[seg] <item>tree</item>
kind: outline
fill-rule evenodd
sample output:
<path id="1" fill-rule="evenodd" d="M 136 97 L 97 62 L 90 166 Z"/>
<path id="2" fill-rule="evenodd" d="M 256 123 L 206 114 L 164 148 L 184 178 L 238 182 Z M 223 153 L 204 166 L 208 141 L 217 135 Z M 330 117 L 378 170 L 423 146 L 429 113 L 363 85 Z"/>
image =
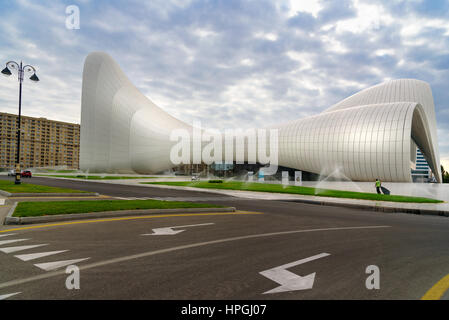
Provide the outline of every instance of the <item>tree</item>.
<path id="1" fill-rule="evenodd" d="M 441 166 L 441 171 L 442 175 L 443 183 L 449 183 L 449 172 L 445 171 L 444 167 L 443 166 L 442 164 Z"/>

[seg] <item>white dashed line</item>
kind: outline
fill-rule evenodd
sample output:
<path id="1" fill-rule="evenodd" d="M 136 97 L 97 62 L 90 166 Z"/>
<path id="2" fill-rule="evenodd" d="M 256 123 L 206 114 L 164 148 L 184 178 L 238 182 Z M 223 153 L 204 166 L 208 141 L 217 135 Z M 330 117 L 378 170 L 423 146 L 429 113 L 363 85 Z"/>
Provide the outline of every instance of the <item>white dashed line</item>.
<path id="1" fill-rule="evenodd" d="M 61 250 L 59 251 L 54 251 L 35 253 L 29 254 L 15 255 L 15 257 L 23 261 L 28 261 L 56 254 L 68 251 L 69 250 Z"/>
<path id="2" fill-rule="evenodd" d="M 17 235 L 14 233 L 10 233 L 8 234 L 4 234 L 0 235 L 0 237 L 4 237 L 13 235 Z"/>
<path id="3" fill-rule="evenodd" d="M 0 248 L 0 251 L 6 253 L 11 253 L 20 251 L 29 249 L 36 248 L 42 246 L 49 245 L 47 244 L 40 244 L 36 245 L 19 246 L 9 247 Z"/>
<path id="4" fill-rule="evenodd" d="M 55 270 L 59 268 L 73 264 L 89 259 L 90 258 L 83 258 L 81 259 L 67 260 L 51 262 L 45 263 L 35 264 L 35 266 L 45 271 L 50 271 Z"/>
<path id="5" fill-rule="evenodd" d="M 16 239 L 12 240 L 6 240 L 0 241 L 0 246 L 11 243 L 23 241 L 29 240 L 31 239 Z"/>
<path id="6" fill-rule="evenodd" d="M 22 292 L 17 292 L 13 293 L 4 295 L 0 295 L 0 300 L 4 300 L 10 297 L 21 293 Z"/>

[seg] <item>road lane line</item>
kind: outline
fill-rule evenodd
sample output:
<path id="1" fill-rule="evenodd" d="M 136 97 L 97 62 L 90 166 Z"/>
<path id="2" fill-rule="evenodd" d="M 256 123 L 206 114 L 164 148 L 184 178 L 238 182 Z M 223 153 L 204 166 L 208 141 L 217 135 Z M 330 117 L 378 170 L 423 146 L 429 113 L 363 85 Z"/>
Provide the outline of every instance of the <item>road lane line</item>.
<path id="1" fill-rule="evenodd" d="M 169 214 L 147 215 L 143 216 L 121 217 L 117 218 L 97 219 L 92 219 L 60 223 L 48 224 L 33 226 L 16 228 L 4 230 L 0 230 L 0 233 L 20 230 L 24 230 L 42 228 L 57 226 L 92 223 L 102 222 L 119 221 L 129 220 L 144 219 L 155 218 L 178 217 L 203 216 L 226 215 L 249 215 L 264 214 L 260 212 L 239 211 L 234 212 L 225 212 L 197 213 L 175 214 Z"/>
<path id="2" fill-rule="evenodd" d="M 36 253 L 28 254 L 15 255 L 15 257 L 23 261 L 28 261 L 51 255 L 57 254 L 60 253 L 69 251 L 67 250 L 60 250 L 58 251 L 53 251 Z"/>
<path id="3" fill-rule="evenodd" d="M 11 240 L 6 240 L 0 241 L 0 246 L 11 243 L 23 241 L 29 240 L 31 239 L 15 239 Z"/>
<path id="4" fill-rule="evenodd" d="M 38 244 L 36 245 L 16 246 L 10 247 L 6 247 L 0 248 L 0 251 L 6 253 L 11 253 L 24 250 L 30 249 L 42 246 L 49 245 L 47 244 Z"/>
<path id="5" fill-rule="evenodd" d="M 10 297 L 21 293 L 22 292 L 16 292 L 14 293 L 2 295 L 0 295 L 0 300 L 4 300 Z"/>
<path id="6" fill-rule="evenodd" d="M 85 260 L 87 260 L 90 258 L 82 258 L 80 259 L 68 260 L 49 262 L 47 263 L 33 264 L 37 267 L 41 269 L 46 271 L 50 271 L 58 269 L 62 267 L 78 263 Z"/>
<path id="7" fill-rule="evenodd" d="M 432 288 L 427 291 L 425 295 L 420 299 L 422 300 L 439 300 L 449 288 L 449 274 L 448 274 L 436 283 Z"/>
<path id="8" fill-rule="evenodd" d="M 190 244 L 152 251 L 142 253 L 118 258 L 115 258 L 86 265 L 78 267 L 81 270 L 85 270 L 112 264 L 159 254 L 167 253 L 175 251 L 210 245 L 241 240 L 267 237 L 292 234 L 313 232 L 328 231 L 351 230 L 376 229 L 392 227 L 390 226 L 361 226 L 357 227 L 348 227 L 326 228 L 284 231 L 260 234 L 256 234 L 215 240 Z M 3 288 L 30 282 L 48 278 L 65 274 L 64 269 L 59 271 L 54 271 L 31 277 L 13 280 L 4 283 L 0 283 L 0 289 Z"/>
<path id="9" fill-rule="evenodd" d="M 0 235 L 0 237 L 4 237 L 14 235 L 16 235 L 16 233 L 8 233 L 10 234 L 6 234 Z"/>

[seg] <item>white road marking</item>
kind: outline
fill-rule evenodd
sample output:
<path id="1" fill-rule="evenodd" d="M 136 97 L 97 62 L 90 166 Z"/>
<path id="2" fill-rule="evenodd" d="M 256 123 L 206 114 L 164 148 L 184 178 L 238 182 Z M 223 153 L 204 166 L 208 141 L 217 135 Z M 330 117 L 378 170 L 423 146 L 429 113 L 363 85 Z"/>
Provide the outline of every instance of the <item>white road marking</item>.
<path id="1" fill-rule="evenodd" d="M 15 257 L 23 261 L 28 261 L 56 254 L 68 251 L 69 250 L 61 250 L 59 251 L 54 251 L 35 253 L 29 254 L 15 255 Z"/>
<path id="2" fill-rule="evenodd" d="M 286 264 L 270 269 L 258 273 L 264 276 L 271 280 L 280 284 L 280 286 L 268 291 L 264 292 L 264 294 L 275 293 L 290 291 L 312 289 L 315 277 L 315 272 L 302 277 L 287 270 L 286 269 L 318 259 L 331 255 L 327 253 L 322 253 L 317 255 Z"/>
<path id="3" fill-rule="evenodd" d="M 149 234 L 141 234 L 144 235 L 172 235 L 177 234 L 186 230 L 173 230 L 173 228 L 178 228 L 193 227 L 198 226 L 211 225 L 215 223 L 204 223 L 202 224 L 187 225 L 179 226 L 167 227 L 151 229 L 153 230 L 153 233 Z"/>
<path id="4" fill-rule="evenodd" d="M 22 292 L 17 292 L 13 293 L 4 295 L 0 295 L 0 300 L 4 300 L 10 297 L 21 293 Z"/>
<path id="5" fill-rule="evenodd" d="M 81 259 L 67 260 L 50 262 L 46 263 L 35 264 L 35 266 L 41 269 L 46 271 L 50 271 L 58 269 L 62 267 L 77 263 L 86 260 L 90 258 L 83 258 Z"/>
<path id="6" fill-rule="evenodd" d="M 114 197 L 115 199 L 126 200 L 154 200 L 154 198 L 148 197 Z"/>
<path id="7" fill-rule="evenodd" d="M 5 253 L 11 253 L 24 250 L 35 248 L 42 246 L 49 245 L 47 244 L 40 244 L 36 245 L 19 246 L 9 247 L 0 248 L 0 252 L 1 251 Z"/>
<path id="8" fill-rule="evenodd" d="M 29 240 L 31 239 L 15 239 L 13 240 L 6 240 L 0 241 L 0 246 L 3 245 L 11 243 L 23 241 Z"/>
<path id="9" fill-rule="evenodd" d="M 4 205 L 5 203 L 5 199 L 0 199 L 0 205 Z"/>
<path id="10" fill-rule="evenodd" d="M 343 227 L 331 228 L 324 228 L 296 230 L 283 231 L 277 232 L 258 234 L 254 234 L 214 240 L 203 242 L 193 243 L 179 246 L 140 253 L 111 259 L 80 266 L 80 270 L 86 270 L 136 259 L 183 250 L 200 247 L 222 243 L 230 242 L 249 239 L 253 239 L 294 234 L 315 232 L 328 231 L 351 230 L 376 229 L 390 228 L 391 226 L 380 225 L 376 226 Z M 40 280 L 62 275 L 65 274 L 65 270 L 59 270 L 26 278 L 22 278 L 0 283 L 0 289 L 21 284 Z"/>
<path id="11" fill-rule="evenodd" d="M 13 235 L 17 235 L 14 233 L 10 233 L 8 234 L 4 234 L 0 235 L 0 237 L 4 237 Z"/>

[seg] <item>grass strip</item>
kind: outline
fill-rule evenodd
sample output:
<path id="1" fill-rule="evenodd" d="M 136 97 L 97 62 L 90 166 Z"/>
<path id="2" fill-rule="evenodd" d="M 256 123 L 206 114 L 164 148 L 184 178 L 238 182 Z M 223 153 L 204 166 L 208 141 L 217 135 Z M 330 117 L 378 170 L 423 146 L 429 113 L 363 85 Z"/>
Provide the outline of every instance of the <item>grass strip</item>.
<path id="1" fill-rule="evenodd" d="M 368 200 L 415 203 L 440 203 L 445 201 L 422 197 L 416 197 L 397 195 L 388 195 L 373 193 L 348 191 L 314 188 L 315 187 L 292 186 L 286 186 L 279 184 L 251 183 L 246 182 L 230 181 L 219 183 L 208 183 L 208 181 L 195 181 L 171 182 L 141 182 L 144 184 L 154 184 L 174 186 L 178 186 L 213 189 L 219 189 L 238 190 L 262 192 L 283 193 L 315 196 L 356 199 Z"/>
<path id="2" fill-rule="evenodd" d="M 96 180 L 109 180 L 130 179 L 153 179 L 158 177 L 138 176 L 108 176 L 88 175 L 89 176 L 83 175 L 61 175 L 35 174 L 35 176 L 48 177 L 53 177 L 70 178 L 75 179 Z"/>
<path id="3" fill-rule="evenodd" d="M 151 200 L 93 200 L 89 201 L 59 201 L 37 202 L 19 202 L 13 215 L 15 217 L 27 217 L 51 215 L 62 214 L 86 213 L 93 212 L 111 211 L 124 210 L 153 209 L 197 208 L 220 208 L 224 206 L 221 206 L 203 203 L 198 203 L 175 201 Z"/>
<path id="4" fill-rule="evenodd" d="M 15 184 L 13 179 L 9 180 L 0 180 L 0 190 L 12 193 L 86 193 L 86 191 L 76 190 L 64 188 L 46 186 L 36 185 L 29 183 L 24 182 L 22 177 L 22 183 L 17 185 Z"/>

